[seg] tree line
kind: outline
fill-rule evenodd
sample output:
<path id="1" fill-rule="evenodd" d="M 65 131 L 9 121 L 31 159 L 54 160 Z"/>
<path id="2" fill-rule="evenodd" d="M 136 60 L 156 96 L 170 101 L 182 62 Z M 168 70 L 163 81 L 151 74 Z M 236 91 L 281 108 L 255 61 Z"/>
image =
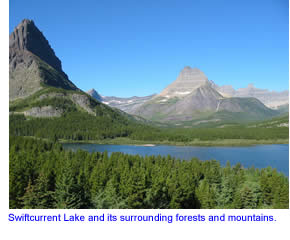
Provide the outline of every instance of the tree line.
<path id="1" fill-rule="evenodd" d="M 259 140 L 270 139 L 289 139 L 289 132 L 287 127 L 265 128 L 249 128 L 240 126 L 236 127 L 218 128 L 159 128 L 131 121 L 117 113 L 100 113 L 96 117 L 84 112 L 69 112 L 58 118 L 35 118 L 27 117 L 22 114 L 10 114 L 10 136 L 34 136 L 40 138 L 75 140 L 94 140 L 111 139 L 119 137 L 125 137 L 133 140 L 156 141 L 182 142 L 186 143 L 197 139 L 206 141 L 224 139 L 255 139 Z"/>

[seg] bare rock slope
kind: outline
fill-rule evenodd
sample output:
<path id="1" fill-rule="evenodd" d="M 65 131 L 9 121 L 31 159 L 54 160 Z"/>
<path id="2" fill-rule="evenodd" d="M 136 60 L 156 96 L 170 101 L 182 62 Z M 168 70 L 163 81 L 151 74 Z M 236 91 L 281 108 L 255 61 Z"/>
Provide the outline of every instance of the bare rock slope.
<path id="1" fill-rule="evenodd" d="M 41 89 L 46 85 L 49 86 L 59 87 L 70 90 L 77 90 L 78 88 L 69 80 L 67 75 L 63 72 L 60 60 L 56 56 L 53 50 L 44 36 L 35 25 L 32 20 L 24 19 L 14 30 L 9 37 L 9 97 L 11 101 L 20 98 L 27 97 Z"/>

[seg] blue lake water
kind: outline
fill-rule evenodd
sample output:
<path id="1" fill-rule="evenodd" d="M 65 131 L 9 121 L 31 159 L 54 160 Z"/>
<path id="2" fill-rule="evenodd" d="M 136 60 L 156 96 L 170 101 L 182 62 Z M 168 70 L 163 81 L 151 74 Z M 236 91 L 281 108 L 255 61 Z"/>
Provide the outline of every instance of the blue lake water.
<path id="1" fill-rule="evenodd" d="M 195 156 L 201 160 L 210 160 L 214 159 L 220 161 L 221 165 L 225 167 L 227 160 L 233 165 L 239 163 L 246 168 L 253 166 L 256 168 L 265 168 L 269 166 L 276 168 L 279 172 L 283 172 L 287 176 L 289 176 L 289 144 L 261 145 L 241 147 L 208 147 L 186 146 L 170 146 L 166 145 L 146 146 L 122 145 L 113 145 L 91 144 L 67 143 L 63 145 L 64 149 L 73 150 L 81 149 L 90 152 L 102 152 L 107 151 L 109 154 L 113 152 L 120 152 L 133 155 L 138 154 L 142 156 L 158 155 L 165 156 L 170 155 L 173 157 L 185 160 L 189 160 Z"/>

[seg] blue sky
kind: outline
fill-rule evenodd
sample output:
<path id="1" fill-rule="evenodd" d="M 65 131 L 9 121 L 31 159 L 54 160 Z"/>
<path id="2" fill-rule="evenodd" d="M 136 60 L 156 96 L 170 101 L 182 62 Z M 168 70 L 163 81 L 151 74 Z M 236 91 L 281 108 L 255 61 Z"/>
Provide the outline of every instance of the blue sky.
<path id="1" fill-rule="evenodd" d="M 48 1 L 30 0 L 10 0 L 9 19 L 9 31 L 12 32 L 15 26 L 24 18 L 33 19 L 36 25 L 44 34 L 62 62 L 63 69 L 77 86 L 85 91 L 94 88 L 103 95 L 127 97 L 135 95 L 142 96 L 160 92 L 166 86 L 176 79 L 181 69 L 187 65 L 200 68 L 210 80 L 214 80 L 219 85 L 229 84 L 236 88 L 246 87 L 248 83 L 253 83 L 256 87 L 279 91 L 289 89 L 289 11 L 288 0 L 185 0 L 149 0 L 145 1 L 127 0 L 85 0 L 81 1 L 53 0 Z"/>

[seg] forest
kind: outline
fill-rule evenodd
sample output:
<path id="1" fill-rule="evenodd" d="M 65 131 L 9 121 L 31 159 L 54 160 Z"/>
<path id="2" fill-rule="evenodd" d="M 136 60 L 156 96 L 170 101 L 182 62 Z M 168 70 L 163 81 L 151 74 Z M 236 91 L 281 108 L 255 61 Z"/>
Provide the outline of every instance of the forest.
<path id="1" fill-rule="evenodd" d="M 234 139 L 249 139 L 264 140 L 289 139 L 289 132 L 288 127 L 257 127 L 237 126 L 222 128 L 160 128 L 135 122 L 117 114 L 101 114 L 94 116 L 87 113 L 77 112 L 69 112 L 58 118 L 35 118 L 27 117 L 22 114 L 10 114 L 10 136 L 33 136 L 39 138 L 44 138 L 54 140 L 62 139 L 74 141 L 82 141 L 95 140 L 112 139 L 120 137 L 126 137 L 133 140 L 155 141 L 181 142 L 186 143 L 198 139 L 202 141 L 211 140 Z"/>
<path id="2" fill-rule="evenodd" d="M 270 167 L 261 170 L 253 168 L 245 169 L 239 164 L 232 166 L 228 163 L 225 167 L 221 167 L 218 161 L 201 161 L 195 158 L 188 161 L 184 161 L 170 157 L 128 155 L 121 153 L 90 153 L 80 150 L 76 152 L 64 151 L 58 141 L 40 140 L 34 139 L 30 137 L 10 136 L 9 146 L 10 150 L 9 175 L 9 198 L 10 208 L 44 209 L 49 208 L 72 209 L 91 208 L 129 208 L 135 209 L 142 208 L 155 209 L 162 208 L 183 209 L 204 208 L 245 208 L 249 209 L 264 208 L 289 208 L 289 183 L 288 178 Z"/>

